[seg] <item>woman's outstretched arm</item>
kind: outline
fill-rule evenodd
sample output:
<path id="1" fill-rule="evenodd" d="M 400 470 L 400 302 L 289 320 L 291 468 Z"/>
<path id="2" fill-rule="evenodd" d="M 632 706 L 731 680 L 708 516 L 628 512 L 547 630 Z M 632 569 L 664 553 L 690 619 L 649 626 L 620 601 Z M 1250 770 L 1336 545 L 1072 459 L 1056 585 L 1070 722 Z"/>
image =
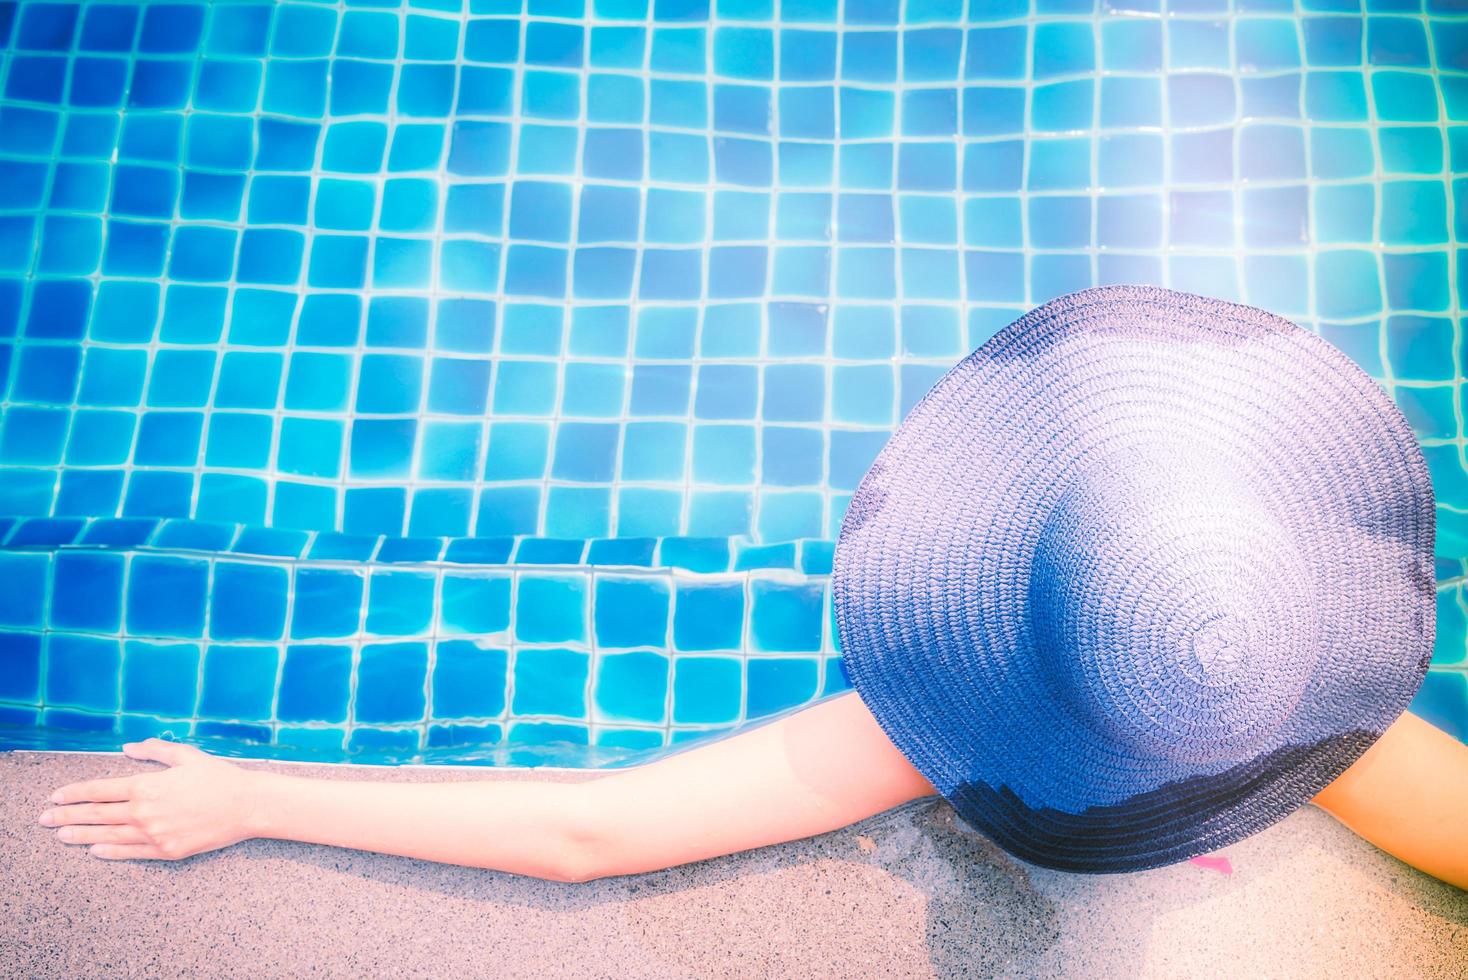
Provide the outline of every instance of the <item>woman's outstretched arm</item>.
<path id="1" fill-rule="evenodd" d="M 581 783 L 551 783 L 537 780 L 392 783 L 302 777 L 245 768 L 187 745 L 152 739 L 125 747 L 129 757 L 164 762 L 171 768 L 72 784 L 59 789 L 43 819 L 68 843 L 90 844 L 99 858 L 179 859 L 254 837 L 294 839 L 574 882 L 657 869 L 830 831 L 935 791 L 885 737 L 859 697 L 850 691 L 744 732 Z M 1421 871 L 1468 889 L 1468 746 L 1408 711 L 1358 761 L 1312 800 L 1360 836 Z"/>
<path id="2" fill-rule="evenodd" d="M 850 691 L 746 731 L 583 782 L 479 780 L 438 783 L 403 783 L 312 778 L 243 768 L 189 746 L 152 739 L 129 747 L 128 755 L 170 763 L 171 769 L 63 786 L 61 814 L 74 843 L 100 843 L 99 857 L 177 859 L 254 837 L 290 839 L 493 869 L 555 880 L 576 881 L 660 869 L 837 829 L 935 790 L 892 745 L 858 697 Z"/>

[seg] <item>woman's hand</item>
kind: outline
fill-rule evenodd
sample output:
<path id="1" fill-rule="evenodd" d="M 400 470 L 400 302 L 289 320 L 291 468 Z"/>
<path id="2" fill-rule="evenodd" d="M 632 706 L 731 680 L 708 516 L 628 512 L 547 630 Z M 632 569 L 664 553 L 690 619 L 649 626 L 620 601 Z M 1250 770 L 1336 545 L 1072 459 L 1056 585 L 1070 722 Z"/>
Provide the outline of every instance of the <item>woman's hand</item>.
<path id="1" fill-rule="evenodd" d="M 50 800 L 57 805 L 41 814 L 40 824 L 58 827 L 57 837 L 65 843 L 89 844 L 92 855 L 103 858 L 176 860 L 234 844 L 254 836 L 250 831 L 251 793 L 257 773 L 188 745 L 153 738 L 122 746 L 128 758 L 161 762 L 170 768 L 125 776 L 84 781 L 60 787 Z"/>

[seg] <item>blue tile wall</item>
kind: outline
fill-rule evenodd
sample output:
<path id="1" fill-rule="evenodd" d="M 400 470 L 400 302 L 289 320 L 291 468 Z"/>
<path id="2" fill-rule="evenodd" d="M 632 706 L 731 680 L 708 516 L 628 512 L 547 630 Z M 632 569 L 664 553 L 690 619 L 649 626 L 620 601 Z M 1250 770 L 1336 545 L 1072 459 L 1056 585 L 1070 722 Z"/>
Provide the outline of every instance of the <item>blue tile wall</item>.
<path id="1" fill-rule="evenodd" d="M 162 726 L 287 754 L 582 762 L 634 756 L 786 709 L 844 686 L 829 625 L 823 560 L 857 480 L 906 412 L 951 365 L 1033 304 L 1090 284 L 1141 280 L 1263 305 L 1339 345 L 1393 396 L 1423 444 L 1438 498 L 1440 642 L 1423 709 L 1461 733 L 1468 724 L 1460 576 L 1468 551 L 1462 296 L 1468 200 L 1468 16 L 1450 4 L 1156 4 L 846 0 L 596 2 L 110 3 L 0 2 L 0 522 L 13 521 L 0 560 L 0 720 L 84 739 L 134 736 Z"/>
<path id="2" fill-rule="evenodd" d="M 33 711 L 44 725 L 30 734 L 47 745 L 96 747 L 161 731 L 199 740 L 226 754 L 396 762 L 415 760 L 516 764 L 617 764 L 692 738 L 705 737 L 845 689 L 829 594 L 832 543 L 808 538 L 767 545 L 725 538 L 348 538 L 328 532 L 301 533 L 183 519 L 149 520 L 32 518 L 7 524 L 0 542 L 0 576 L 13 585 L 0 600 L 0 700 L 8 711 Z M 4 744 L 32 744 L 5 728 Z"/>

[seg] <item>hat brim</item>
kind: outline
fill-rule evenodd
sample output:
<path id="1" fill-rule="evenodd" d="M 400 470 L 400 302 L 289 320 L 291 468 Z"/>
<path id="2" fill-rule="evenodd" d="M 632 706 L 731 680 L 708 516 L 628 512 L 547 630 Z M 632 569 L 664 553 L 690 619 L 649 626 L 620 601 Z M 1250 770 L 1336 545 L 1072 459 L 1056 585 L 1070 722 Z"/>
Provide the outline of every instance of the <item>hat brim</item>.
<path id="1" fill-rule="evenodd" d="M 1019 858 L 1044 867 L 1083 872 L 1143 871 L 1215 850 L 1265 829 L 1308 802 L 1361 756 L 1409 704 L 1425 677 L 1435 636 L 1434 501 L 1430 477 L 1414 434 L 1386 392 L 1339 349 L 1290 321 L 1256 308 L 1151 286 L 1107 286 L 1062 296 L 1017 319 L 948 372 L 907 415 L 860 483 L 845 513 L 835 549 L 832 584 L 838 640 L 853 686 L 894 744 L 970 824 Z M 1219 454 L 1241 473 L 1313 569 L 1320 644 L 1315 669 L 1287 720 L 1249 758 L 1186 766 L 1110 742 L 1080 715 L 1045 674 L 1027 625 L 1027 586 L 1036 540 L 1078 459 L 1120 432 L 1131 438 L 1181 439 Z"/>

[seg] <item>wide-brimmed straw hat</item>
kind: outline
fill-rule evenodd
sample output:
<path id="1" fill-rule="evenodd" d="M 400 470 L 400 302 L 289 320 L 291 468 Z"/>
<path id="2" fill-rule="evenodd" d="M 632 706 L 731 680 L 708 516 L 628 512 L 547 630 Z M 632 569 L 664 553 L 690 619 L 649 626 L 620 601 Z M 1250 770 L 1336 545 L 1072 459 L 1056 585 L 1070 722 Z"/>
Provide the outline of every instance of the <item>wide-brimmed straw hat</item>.
<path id="1" fill-rule="evenodd" d="M 1077 872 L 1121 872 L 1159 867 L 1218 849 L 1270 826 L 1308 802 L 1359 758 L 1406 708 L 1425 678 L 1435 635 L 1434 498 L 1429 473 L 1413 431 L 1386 392 L 1341 351 L 1314 333 L 1262 309 L 1157 287 L 1128 285 L 1087 289 L 1049 301 L 1006 327 L 948 372 L 908 414 L 862 479 L 847 509 L 835 548 L 833 587 L 838 641 L 856 691 L 893 742 L 970 825 L 1025 862 Z"/>

